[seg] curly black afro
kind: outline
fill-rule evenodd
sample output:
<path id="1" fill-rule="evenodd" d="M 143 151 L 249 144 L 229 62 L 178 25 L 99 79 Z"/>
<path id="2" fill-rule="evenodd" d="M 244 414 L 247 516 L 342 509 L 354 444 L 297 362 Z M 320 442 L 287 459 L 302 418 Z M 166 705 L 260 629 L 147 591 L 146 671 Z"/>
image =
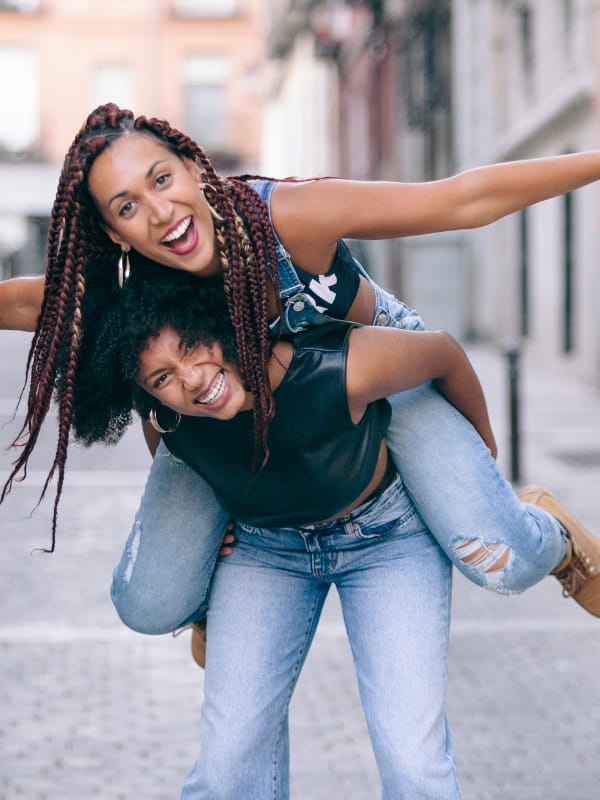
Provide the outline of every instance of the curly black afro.
<path id="1" fill-rule="evenodd" d="M 116 270 L 103 264 L 90 265 L 86 277 L 87 286 L 93 285 L 93 290 L 85 292 L 82 319 L 82 335 L 74 391 L 73 426 L 75 438 L 86 446 L 98 442 L 113 444 L 119 440 L 132 421 L 134 409 L 145 419 L 156 401 L 138 386 L 139 356 L 152 338 L 156 338 L 166 326 L 173 328 L 187 345 L 219 343 L 226 359 L 235 362 L 237 357 L 234 331 L 229 316 L 224 289 L 220 278 L 200 280 L 192 275 L 157 265 L 138 256 L 130 277 L 123 289 L 119 289 L 116 279 Z"/>

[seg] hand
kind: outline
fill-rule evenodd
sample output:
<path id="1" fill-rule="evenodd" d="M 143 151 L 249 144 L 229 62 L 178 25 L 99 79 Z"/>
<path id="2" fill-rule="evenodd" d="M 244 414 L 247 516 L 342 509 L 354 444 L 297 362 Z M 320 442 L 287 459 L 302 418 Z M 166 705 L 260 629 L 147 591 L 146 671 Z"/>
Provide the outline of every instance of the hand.
<path id="1" fill-rule="evenodd" d="M 233 550 L 232 546 L 235 541 L 232 531 L 234 527 L 234 522 L 230 521 L 226 528 L 226 530 L 221 547 L 219 552 L 219 556 L 226 556 L 232 554 Z"/>

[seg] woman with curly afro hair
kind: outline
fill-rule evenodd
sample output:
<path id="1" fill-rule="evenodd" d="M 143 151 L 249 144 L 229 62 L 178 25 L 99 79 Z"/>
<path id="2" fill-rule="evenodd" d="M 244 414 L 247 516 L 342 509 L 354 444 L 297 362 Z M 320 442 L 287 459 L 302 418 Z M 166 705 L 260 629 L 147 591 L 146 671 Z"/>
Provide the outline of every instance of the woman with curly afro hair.
<path id="1" fill-rule="evenodd" d="M 280 181 L 253 176 L 219 177 L 199 145 L 164 121 L 147 118 L 109 104 L 94 110 L 78 133 L 65 158 L 50 222 L 46 279 L 15 279 L 0 285 L 0 326 L 35 330 L 28 361 L 30 383 L 26 419 L 17 441 L 18 455 L 1 497 L 26 468 L 54 394 L 58 403 L 58 443 L 48 479 L 58 472 L 50 551 L 55 547 L 56 518 L 73 415 L 78 366 L 81 362 L 82 320 L 98 299 L 118 293 L 133 272 L 146 269 L 147 260 L 222 284 L 234 332 L 241 375 L 253 398 L 256 469 L 266 463 L 268 426 L 275 410 L 267 369 L 273 338 L 340 317 L 362 323 L 413 329 L 424 327 L 417 314 L 373 283 L 352 255 L 343 238 L 381 239 L 484 225 L 523 207 L 600 179 L 600 153 L 584 153 L 483 167 L 440 181 L 419 183 L 350 181 L 335 179 Z M 425 522 L 455 566 L 473 582 L 499 592 L 516 592 L 534 583 L 550 565 L 538 562 L 539 541 L 517 539 L 500 510 L 510 489 L 496 478 L 496 443 L 482 415 L 476 429 L 429 384 L 391 397 L 392 415 L 386 436 L 392 457 Z M 229 518 L 204 480 L 175 460 L 152 430 L 157 449 L 144 495 L 122 560 L 114 574 L 113 599 L 121 618 L 133 629 L 149 633 L 169 632 L 199 610 L 184 591 L 185 602 L 150 591 L 155 575 L 164 565 L 156 557 L 168 529 L 174 585 L 190 585 L 198 575 L 194 560 L 219 549 Z M 600 597 L 591 588 L 600 558 L 576 542 L 568 548 L 558 575 L 567 591 L 593 613 L 600 613 Z M 150 418 L 159 434 L 167 429 L 161 415 Z"/>

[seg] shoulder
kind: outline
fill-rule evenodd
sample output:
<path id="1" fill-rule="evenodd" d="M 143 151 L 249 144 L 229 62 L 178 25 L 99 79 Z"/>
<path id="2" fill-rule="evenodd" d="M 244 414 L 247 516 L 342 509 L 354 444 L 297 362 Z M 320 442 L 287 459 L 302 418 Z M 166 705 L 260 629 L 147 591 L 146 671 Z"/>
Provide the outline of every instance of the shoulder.
<path id="1" fill-rule="evenodd" d="M 308 328 L 278 343 L 274 349 L 270 365 L 283 364 L 283 374 L 289 373 L 291 379 L 303 375 L 303 381 L 310 375 L 312 379 L 321 380 L 324 370 L 338 371 L 344 369 L 348 354 L 350 333 L 358 324 L 344 321 L 332 320 L 325 323 Z"/>
<path id="2" fill-rule="evenodd" d="M 323 274 L 328 271 L 335 257 L 338 239 L 342 238 L 343 228 L 336 214 L 335 205 L 340 202 L 346 182 L 342 180 L 325 178 L 316 180 L 302 181 L 285 181 L 278 183 L 273 187 L 270 203 L 271 218 L 278 238 L 289 253 L 294 263 L 307 272 L 315 274 Z"/>

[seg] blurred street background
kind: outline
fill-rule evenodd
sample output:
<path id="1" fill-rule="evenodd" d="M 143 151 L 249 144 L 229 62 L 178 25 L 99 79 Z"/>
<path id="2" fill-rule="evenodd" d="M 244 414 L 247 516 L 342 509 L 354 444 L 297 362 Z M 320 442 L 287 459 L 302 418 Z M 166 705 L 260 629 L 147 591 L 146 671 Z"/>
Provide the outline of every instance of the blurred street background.
<path id="1" fill-rule="evenodd" d="M 51 423 L 26 482 L 15 487 L 0 511 L 2 524 L 0 635 L 0 800 L 138 800 L 176 800 L 183 777 L 197 755 L 203 674 L 189 655 L 189 632 L 177 638 L 143 636 L 127 630 L 117 618 L 108 596 L 110 578 L 137 505 L 149 462 L 139 430 L 132 429 L 116 448 L 71 448 L 66 485 L 60 511 L 57 551 L 53 556 L 31 550 L 49 546 L 50 497 L 32 514 L 54 443 Z M 599 700 L 600 620 L 587 615 L 571 600 L 562 599 L 558 582 L 549 577 L 522 596 L 499 597 L 471 585 L 456 574 L 447 705 L 466 800 L 598 800 L 600 784 L 600 705 Z M 291 706 L 292 800 L 377 800 L 379 783 L 357 694 L 355 677 L 336 596 L 331 595 Z M 576 382 L 560 382 L 527 363 L 521 387 L 523 414 L 521 457 L 525 478 L 547 485 L 600 534 L 600 398 L 595 391 Z M 488 395 L 503 460 L 510 464 L 506 367 L 503 353 L 486 345 L 470 350 Z M 29 336 L 0 331 L 5 380 L 0 388 L 1 424 L 13 412 Z M 9 458 L 6 452 L 0 462 L 0 473 L 5 476 Z M 16 429 L 18 418 L 2 432 Z"/>
<path id="2" fill-rule="evenodd" d="M 63 157 L 88 113 L 100 103 L 113 101 L 141 115 L 163 117 L 201 143 L 219 172 L 403 180 L 440 179 L 481 164 L 598 148 L 600 140 L 600 8 L 594 0 L 253 0 L 0 0 L 0 279 L 43 273 L 47 225 Z M 188 655 L 189 637 L 138 637 L 117 621 L 108 596 L 110 577 L 137 505 L 150 461 L 138 430 L 132 429 L 118 448 L 71 449 L 55 555 L 30 551 L 48 546 L 52 491 L 32 515 L 56 443 L 51 419 L 25 483 L 16 486 L 0 510 L 0 800 L 173 799 L 195 756 L 203 677 Z M 600 267 L 600 194 L 596 184 L 522 211 L 481 230 L 447 233 L 392 241 L 351 243 L 376 279 L 421 312 L 430 328 L 446 328 L 465 343 L 483 378 L 501 448 L 501 462 L 508 477 L 548 485 L 600 534 Z M 562 597 L 556 580 L 548 579 L 522 597 L 498 598 L 456 578 L 448 704 L 466 800 L 596 800 L 600 797 L 599 622 Z M 337 603 L 332 596 L 291 708 L 293 800 L 373 800 L 379 791 Z M 8 445 L 23 416 L 11 421 L 22 382 L 29 334 L 0 331 L 3 380 L 0 386 L 0 446 Z M 518 427 L 510 415 L 511 397 L 521 411 Z M 0 477 L 6 474 L 11 455 L 1 452 Z M 508 348 L 519 356 L 509 376 Z"/>

